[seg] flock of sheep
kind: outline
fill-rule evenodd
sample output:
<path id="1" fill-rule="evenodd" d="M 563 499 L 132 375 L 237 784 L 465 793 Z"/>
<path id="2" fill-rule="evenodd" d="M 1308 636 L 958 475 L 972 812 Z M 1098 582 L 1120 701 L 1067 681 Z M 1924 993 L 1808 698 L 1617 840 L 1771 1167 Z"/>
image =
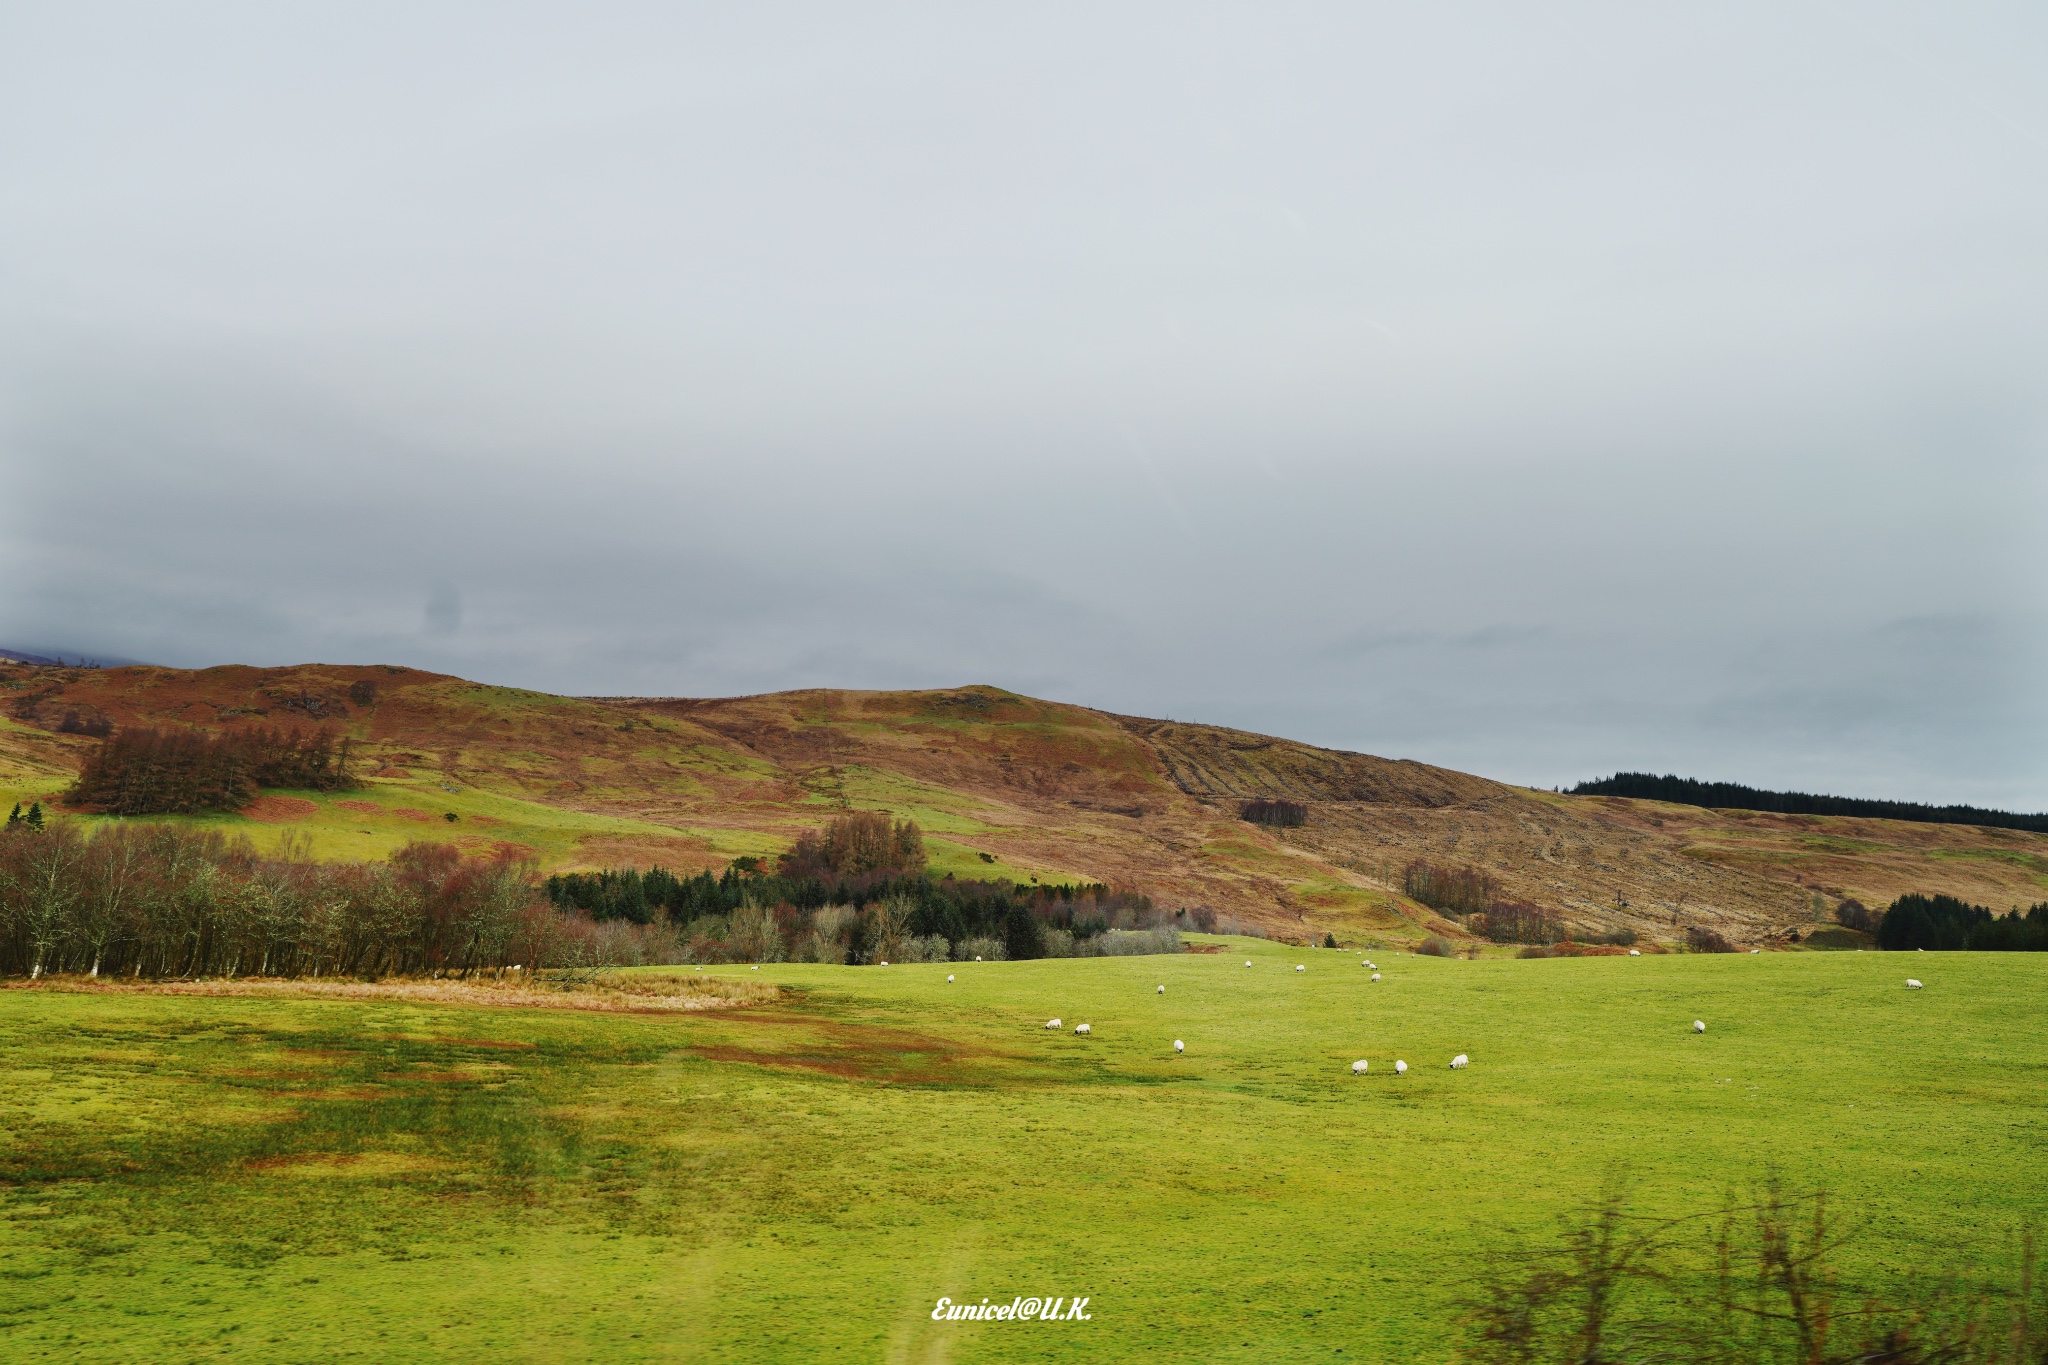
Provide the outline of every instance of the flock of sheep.
<path id="1" fill-rule="evenodd" d="M 1361 954 L 1361 965 L 1372 972 L 1370 981 L 1376 983 L 1382 980 L 1382 975 L 1375 964 Z M 1463 1069 L 1469 1065 L 1469 1055 L 1460 1052 L 1448 1063 L 1450 1069 Z M 1357 1076 L 1368 1075 L 1369 1065 L 1365 1059 L 1352 1062 L 1351 1073 Z M 1062 1019 L 1055 1017 L 1045 1023 L 1044 1028 L 1049 1031 L 1059 1031 L 1065 1027 Z M 1091 1026 L 1086 1023 L 1079 1023 L 1072 1029 L 1076 1036 L 1091 1036 Z M 1410 1067 L 1405 1060 L 1397 1059 L 1394 1063 L 1395 1075 L 1405 1075 Z M 1177 1056 L 1185 1054 L 1185 1042 L 1175 1038 L 1172 1048 Z M 1164 995 L 1166 991 L 1164 983 L 1156 987 L 1156 994 Z M 1296 964 L 1296 972 L 1305 972 L 1307 964 Z M 1250 958 L 1243 963 L 1247 969 L 1255 965 Z M 1705 1026 L 1696 1022 L 1696 1028 L 1703 1031 Z M 949 974 L 947 979 L 950 984 L 955 978 Z"/>

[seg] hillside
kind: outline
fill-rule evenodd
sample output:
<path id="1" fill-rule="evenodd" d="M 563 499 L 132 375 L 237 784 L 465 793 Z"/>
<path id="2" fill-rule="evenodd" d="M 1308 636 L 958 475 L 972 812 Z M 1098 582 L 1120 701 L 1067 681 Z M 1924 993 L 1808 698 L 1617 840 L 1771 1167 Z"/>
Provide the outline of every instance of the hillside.
<path id="1" fill-rule="evenodd" d="M 55 799 L 95 740 L 67 731 L 97 723 L 218 728 L 255 724 L 326 724 L 356 743 L 365 788 L 341 795 L 267 795 L 241 815 L 201 818 L 269 842 L 294 838 L 322 857 L 379 857 L 412 837 L 528 852 L 549 869 L 655 863 L 686 870 L 776 851 L 839 808 L 883 808 L 914 817 L 927 832 L 934 870 L 964 875 L 1128 883 L 1171 905 L 1206 904 L 1294 939 L 1325 931 L 1407 937 L 1448 925 L 1398 894 L 1401 868 L 1415 856 L 1487 869 L 1509 894 L 1561 909 L 1583 931 L 1629 926 L 1653 940 L 1705 923 L 1744 943 L 1765 943 L 1826 914 L 1845 895 L 1879 905 L 1906 891 L 1944 891 L 1999 908 L 2048 898 L 2048 834 L 1853 818 L 1769 815 L 1527 790 L 1414 762 L 1335 751 L 1220 727 L 1125 717 L 977 686 L 921 692 L 804 691 L 731 699 L 565 698 L 389 666 L 72 669 L 0 664 L 0 800 Z M 1309 807 L 1305 827 L 1273 831 L 1237 819 L 1239 801 L 1281 797 Z"/>

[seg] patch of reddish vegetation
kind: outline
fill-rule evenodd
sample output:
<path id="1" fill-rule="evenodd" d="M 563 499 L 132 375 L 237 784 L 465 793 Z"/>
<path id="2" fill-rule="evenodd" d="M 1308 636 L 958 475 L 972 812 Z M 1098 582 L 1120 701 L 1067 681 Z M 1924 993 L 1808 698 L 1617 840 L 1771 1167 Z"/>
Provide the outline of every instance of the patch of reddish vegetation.
<path id="1" fill-rule="evenodd" d="M 409 780 L 412 775 L 407 769 L 391 766 L 386 766 L 377 770 L 373 775 L 378 778 Z"/>
<path id="2" fill-rule="evenodd" d="M 284 823 L 304 819 L 318 813 L 319 807 L 315 802 L 306 799 L 271 795 L 260 797 L 240 812 L 248 818 L 263 823 Z"/>
<path id="3" fill-rule="evenodd" d="M 417 808 L 394 808 L 389 813 L 404 818 L 421 821 L 431 821 L 438 818 L 425 811 Z"/>
<path id="4" fill-rule="evenodd" d="M 479 826 L 494 826 L 507 823 L 498 818 L 485 815 L 472 815 L 465 818 L 469 823 Z"/>
<path id="5" fill-rule="evenodd" d="M 1184 945 L 1185 952 L 1211 954 L 1221 952 L 1223 945 L 1213 944 L 1197 944 L 1189 943 Z"/>
<path id="6" fill-rule="evenodd" d="M 499 840 L 492 843 L 493 850 L 499 856 L 510 859 L 538 859 L 539 855 L 538 851 L 531 847 L 517 842 Z"/>
<path id="7" fill-rule="evenodd" d="M 371 802 L 355 800 L 344 800 L 333 803 L 336 808 L 353 812 L 367 814 L 379 814 L 383 813 L 383 808 Z"/>

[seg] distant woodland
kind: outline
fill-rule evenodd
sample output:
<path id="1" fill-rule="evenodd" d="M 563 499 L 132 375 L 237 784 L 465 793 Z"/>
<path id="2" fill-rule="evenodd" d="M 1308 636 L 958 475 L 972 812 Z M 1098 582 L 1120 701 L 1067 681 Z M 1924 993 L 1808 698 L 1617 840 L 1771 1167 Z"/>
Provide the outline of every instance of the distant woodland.
<path id="1" fill-rule="evenodd" d="M 348 740 L 337 744 L 328 732 L 255 728 L 215 734 L 183 730 L 128 729 L 111 734 L 87 760 L 65 799 L 72 805 L 103 814 L 132 815 L 234 811 L 249 805 L 263 787 L 333 791 L 354 787 Z"/>
<path id="2" fill-rule="evenodd" d="M 1861 817 L 1930 823 L 1959 824 L 2048 832 L 2048 814 L 2020 814 L 1959 805 L 1937 807 L 1918 803 L 1836 797 L 1796 792 L 1772 792 L 1732 783 L 1704 782 L 1693 779 L 1632 772 L 1578 784 L 1567 794 L 1609 796 L 1661 801 L 1713 809 L 1736 809 L 1785 814 Z"/>

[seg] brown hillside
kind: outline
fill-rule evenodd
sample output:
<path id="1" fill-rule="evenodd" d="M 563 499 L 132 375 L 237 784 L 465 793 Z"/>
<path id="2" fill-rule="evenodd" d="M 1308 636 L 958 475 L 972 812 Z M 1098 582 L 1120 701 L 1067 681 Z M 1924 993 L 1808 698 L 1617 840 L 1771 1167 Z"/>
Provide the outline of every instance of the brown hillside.
<path id="1" fill-rule="evenodd" d="M 1908 890 L 1945 891 L 1998 907 L 2048 898 L 2048 836 L 1981 828 L 1728 812 L 1528 791 L 1424 764 L 1329 750 L 1221 727 L 1123 717 L 978 686 L 922 692 L 803 691 L 734 699 L 564 698 L 385 666 L 70 669 L 0 665 L 0 793 L 49 797 L 61 790 L 94 740 L 58 732 L 68 716 L 128 726 L 329 725 L 355 741 L 371 788 L 347 802 L 264 805 L 247 824 L 298 828 L 329 856 L 370 856 L 385 838 L 417 837 L 459 791 L 499 802 L 454 828 L 464 846 L 528 848 L 551 867 L 660 862 L 683 868 L 718 865 L 737 851 L 771 851 L 840 808 L 880 808 L 914 816 L 928 832 L 940 871 L 1126 883 L 1173 904 L 1206 904 L 1295 937 L 1455 930 L 1397 893 L 1403 866 L 1414 857 L 1489 870 L 1509 894 L 1557 908 L 1586 933 L 1626 925 L 1655 940 L 1702 922 L 1748 944 L 1775 941 L 1852 895 L 1877 906 Z M 1306 826 L 1277 831 L 1239 821 L 1238 803 L 1252 797 L 1280 797 L 1308 807 Z"/>

